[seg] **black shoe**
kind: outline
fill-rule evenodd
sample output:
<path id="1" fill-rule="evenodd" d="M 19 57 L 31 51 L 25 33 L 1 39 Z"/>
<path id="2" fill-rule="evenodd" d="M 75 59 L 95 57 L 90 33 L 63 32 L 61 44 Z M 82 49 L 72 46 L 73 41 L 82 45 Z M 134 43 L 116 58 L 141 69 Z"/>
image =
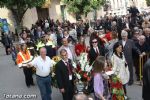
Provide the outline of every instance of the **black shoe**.
<path id="1" fill-rule="evenodd" d="M 137 81 L 140 81 L 140 78 L 137 78 Z"/>
<path id="2" fill-rule="evenodd" d="M 128 85 L 130 86 L 133 85 L 133 81 L 129 81 Z"/>
<path id="3" fill-rule="evenodd" d="M 35 84 L 33 83 L 30 85 L 35 86 Z"/>
<path id="4" fill-rule="evenodd" d="M 30 85 L 27 85 L 28 88 L 30 88 Z"/>

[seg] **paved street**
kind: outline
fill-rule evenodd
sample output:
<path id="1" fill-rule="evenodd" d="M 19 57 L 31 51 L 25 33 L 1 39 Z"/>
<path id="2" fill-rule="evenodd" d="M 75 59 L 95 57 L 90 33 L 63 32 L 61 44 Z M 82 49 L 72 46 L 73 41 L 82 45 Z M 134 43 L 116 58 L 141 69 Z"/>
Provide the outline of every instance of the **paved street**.
<path id="1" fill-rule="evenodd" d="M 37 84 L 34 86 L 30 88 L 28 88 L 26 87 L 23 73 L 22 69 L 17 68 L 17 65 L 16 67 L 11 59 L 11 56 L 6 56 L 4 50 L 4 48 L 0 47 L 0 100 L 7 100 L 4 97 L 5 94 L 15 95 L 13 94 L 20 95 L 28 95 L 26 94 L 33 95 L 37 95 L 37 98 L 33 99 L 28 99 L 31 100 L 41 100 L 39 91 L 37 85 Z M 128 88 L 127 93 L 128 91 L 128 95 L 130 98 L 130 100 L 142 100 L 141 98 L 142 94 L 141 96 L 142 88 L 140 86 L 134 85 L 129 87 Z M 62 99 L 61 95 L 58 90 L 53 88 L 53 92 L 52 96 L 53 100 L 62 100 L 61 97 Z M 34 75 L 34 80 L 36 84 L 36 82 L 35 77 Z M 12 99 L 15 100 L 19 100 L 17 99 Z M 26 99 L 22 99 L 20 100 L 24 100 Z"/>

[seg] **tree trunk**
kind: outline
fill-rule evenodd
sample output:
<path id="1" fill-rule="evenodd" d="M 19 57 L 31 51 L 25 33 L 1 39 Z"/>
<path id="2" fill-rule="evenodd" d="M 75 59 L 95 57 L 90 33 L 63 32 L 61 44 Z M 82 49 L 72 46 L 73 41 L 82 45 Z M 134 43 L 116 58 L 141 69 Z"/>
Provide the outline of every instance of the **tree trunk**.
<path id="1" fill-rule="evenodd" d="M 21 32 L 23 25 L 23 24 L 22 20 L 24 15 L 27 10 L 27 8 L 17 7 L 17 9 L 10 8 L 12 9 L 9 10 L 11 10 L 13 15 L 16 22 L 16 26 L 18 26 L 16 28 L 18 36 L 19 38 L 19 33 Z"/>
<path id="2" fill-rule="evenodd" d="M 81 14 L 76 14 L 75 13 L 77 22 L 78 20 L 82 19 L 81 16 Z"/>
<path id="3" fill-rule="evenodd" d="M 22 27 L 23 25 L 22 20 L 24 15 L 28 8 L 17 7 L 17 9 L 15 9 L 11 8 L 11 10 L 15 19 L 17 26 L 17 27 L 20 26 Z"/>

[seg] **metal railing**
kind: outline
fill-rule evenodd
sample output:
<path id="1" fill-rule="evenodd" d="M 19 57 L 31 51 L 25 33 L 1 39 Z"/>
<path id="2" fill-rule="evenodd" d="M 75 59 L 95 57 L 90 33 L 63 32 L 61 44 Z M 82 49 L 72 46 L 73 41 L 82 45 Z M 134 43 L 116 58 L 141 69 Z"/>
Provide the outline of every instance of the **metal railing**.
<path id="1" fill-rule="evenodd" d="M 145 56 L 141 57 L 139 57 L 139 72 L 140 76 L 139 74 L 140 78 L 140 81 L 142 81 L 143 75 L 143 69 L 145 62 L 149 59 L 150 55 L 150 53 L 147 53 Z"/>

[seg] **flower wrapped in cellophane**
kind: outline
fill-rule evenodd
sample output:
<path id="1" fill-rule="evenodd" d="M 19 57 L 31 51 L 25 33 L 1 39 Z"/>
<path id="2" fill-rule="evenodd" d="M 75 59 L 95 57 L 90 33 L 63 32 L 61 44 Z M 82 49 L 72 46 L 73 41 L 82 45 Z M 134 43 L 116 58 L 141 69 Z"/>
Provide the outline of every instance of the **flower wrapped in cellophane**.
<path id="1" fill-rule="evenodd" d="M 88 55 L 88 53 L 81 53 L 77 62 L 78 63 L 74 63 L 73 61 L 73 66 L 75 71 L 75 75 L 77 80 L 76 81 L 76 88 L 77 92 L 82 93 L 87 93 L 88 83 L 91 79 L 92 65 L 89 64 Z"/>
<path id="2" fill-rule="evenodd" d="M 79 62 L 78 60 L 76 64 L 74 63 L 73 62 L 73 66 L 75 70 L 75 74 L 79 82 L 82 81 L 82 82 L 86 82 L 90 80 L 92 68 L 92 65 L 89 64 L 88 55 L 88 53 L 81 53 L 79 58 Z"/>
<path id="3" fill-rule="evenodd" d="M 125 96 L 123 86 L 120 80 L 116 75 L 112 75 L 111 77 L 110 84 L 112 96 L 112 100 L 124 100 L 124 94 Z"/>

